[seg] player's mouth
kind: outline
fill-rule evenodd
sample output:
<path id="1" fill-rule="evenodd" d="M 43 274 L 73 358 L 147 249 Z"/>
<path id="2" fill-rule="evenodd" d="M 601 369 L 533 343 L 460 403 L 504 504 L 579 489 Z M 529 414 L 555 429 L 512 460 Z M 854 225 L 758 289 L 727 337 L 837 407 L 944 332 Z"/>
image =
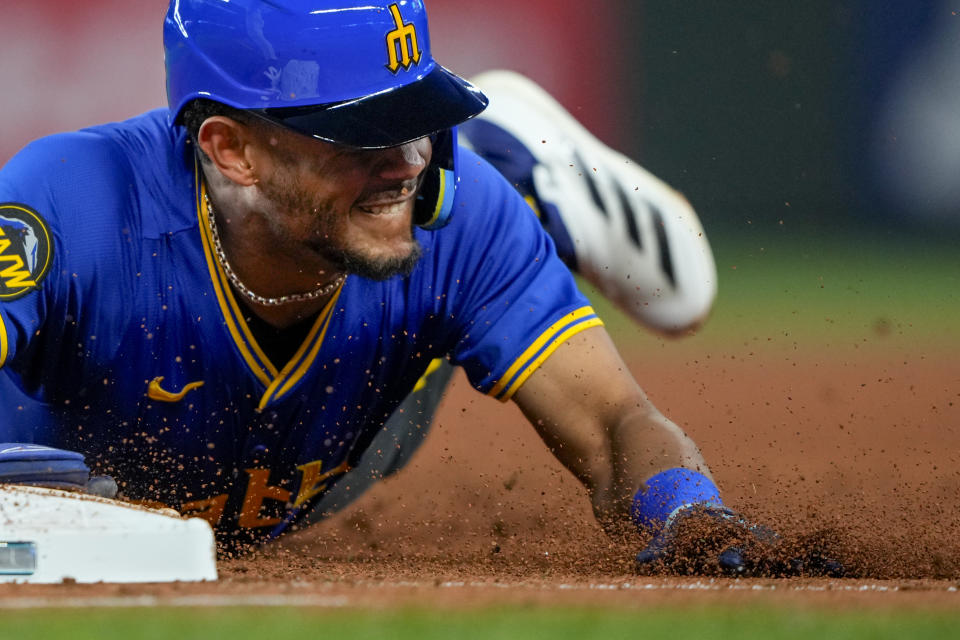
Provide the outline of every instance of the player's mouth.
<path id="1" fill-rule="evenodd" d="M 410 210 L 409 205 L 416 194 L 421 179 L 416 179 L 405 181 L 393 188 L 378 191 L 367 195 L 355 203 L 355 208 L 365 214 L 376 216 L 389 216 L 402 215 Z"/>

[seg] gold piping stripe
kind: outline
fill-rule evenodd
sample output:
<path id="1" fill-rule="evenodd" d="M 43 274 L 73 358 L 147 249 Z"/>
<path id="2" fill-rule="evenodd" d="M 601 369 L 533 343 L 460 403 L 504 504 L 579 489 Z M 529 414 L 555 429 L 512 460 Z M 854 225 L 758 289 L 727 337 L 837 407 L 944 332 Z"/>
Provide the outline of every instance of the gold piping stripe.
<path id="1" fill-rule="evenodd" d="M 437 204 L 431 218 L 427 224 L 433 224 L 437 220 L 444 205 L 444 201 L 446 188 L 446 178 L 445 171 L 441 170 L 439 173 L 439 184 Z"/>
<path id="2" fill-rule="evenodd" d="M 197 208 L 202 240 L 206 259 L 217 298 L 230 333 L 249 367 L 257 377 L 265 386 L 269 386 L 273 378 L 277 376 L 277 370 L 260 350 L 242 317 L 237 318 L 232 311 L 231 302 L 234 309 L 236 305 L 217 260 L 214 259 L 210 230 L 206 221 L 207 213 L 203 196 L 205 192 L 205 185 L 197 184 Z M 240 334 L 240 330 L 245 332 L 247 341 Z M 197 168 L 197 180 L 199 183 L 199 168 Z M 252 344 L 254 353 L 250 353 Z M 259 363 L 256 356 L 262 359 Z"/>
<path id="3" fill-rule="evenodd" d="M 332 311 L 342 289 L 341 285 L 319 315 L 310 332 L 289 362 L 279 371 L 264 353 L 249 329 L 229 285 L 226 275 L 213 252 L 211 231 L 207 222 L 208 214 L 205 197 L 205 185 L 201 183 L 197 188 L 198 200 L 197 207 L 205 255 L 218 300 L 229 330 L 248 365 L 261 382 L 267 387 L 259 403 L 262 410 L 270 401 L 284 394 L 301 379 L 313 362 L 323 342 Z"/>
<path id="4" fill-rule="evenodd" d="M 510 386 L 504 395 L 498 399 L 504 402 L 508 401 L 522 385 L 556 349 L 564 343 L 568 339 L 586 329 L 597 326 L 602 326 L 604 322 L 599 318 L 593 318 L 571 327 L 558 336 L 551 345 L 540 354 Z"/>
<path id="5" fill-rule="evenodd" d="M 538 206 L 535 198 L 531 195 L 523 196 L 528 205 L 533 211 L 538 219 L 542 219 L 542 214 Z"/>
<path id="6" fill-rule="evenodd" d="M 414 385 L 413 392 L 415 393 L 420 391 L 426 387 L 428 380 L 432 373 L 433 373 L 442 366 L 444 359 L 442 358 L 433 358 L 428 365 L 424 372 Z"/>
<path id="7" fill-rule="evenodd" d="M 508 369 L 494 387 L 487 394 L 493 396 L 498 395 L 520 369 L 526 365 L 527 361 L 557 334 L 572 323 L 596 312 L 589 306 L 585 306 L 565 315 L 549 327 L 520 355 Z"/>
<path id="8" fill-rule="evenodd" d="M 245 343 L 253 352 L 263 368 L 264 368 L 275 378 L 278 374 L 278 370 L 262 350 L 252 334 L 235 299 L 226 274 L 218 260 L 213 260 L 218 274 L 222 289 L 225 293 L 225 299 L 229 303 L 235 324 L 242 332 L 245 339 Z M 207 222 L 209 213 L 206 209 L 206 198 L 202 198 L 203 220 Z M 209 228 L 205 226 L 205 233 L 213 234 Z M 212 234 L 209 239 L 212 241 Z"/>
<path id="9" fill-rule="evenodd" d="M 226 292 L 224 296 L 229 306 L 233 321 L 244 337 L 244 344 L 252 351 L 261 367 L 267 370 L 272 377 L 279 375 L 277 368 L 269 358 L 262 350 L 252 333 L 243 316 L 229 283 L 228 279 L 218 260 L 216 264 L 222 289 Z"/>
<path id="10" fill-rule="evenodd" d="M 339 296 L 340 288 L 339 288 L 321 315 L 325 316 L 322 329 L 318 338 L 312 344 L 309 354 L 303 360 L 293 374 L 282 387 L 276 395 L 281 396 L 285 394 L 302 378 L 313 363 L 322 345 L 333 314 L 332 313 L 333 308 Z"/>
<path id="11" fill-rule="evenodd" d="M 264 393 L 259 404 L 260 409 L 265 408 L 272 399 L 282 396 L 301 379 L 313 362 L 323 342 L 332 315 L 332 311 L 343 287 L 342 283 L 319 315 L 309 334 L 297 352 L 290 360 L 283 370 Z M 309 353 L 304 358 L 309 344 Z M 292 375 L 287 374 L 296 367 Z M 317 337 L 318 329 L 320 335 Z"/>
<path id="12" fill-rule="evenodd" d="M 6 361 L 8 354 L 8 336 L 2 316 L 0 316 L 0 367 L 3 367 Z"/>

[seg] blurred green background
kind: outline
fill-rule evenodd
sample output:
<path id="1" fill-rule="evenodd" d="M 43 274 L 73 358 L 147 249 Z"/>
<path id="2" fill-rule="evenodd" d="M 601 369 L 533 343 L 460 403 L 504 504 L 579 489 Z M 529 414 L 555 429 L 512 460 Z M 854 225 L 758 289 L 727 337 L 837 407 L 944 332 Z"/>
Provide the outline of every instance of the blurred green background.
<path id="1" fill-rule="evenodd" d="M 828 231 L 844 225 L 851 217 L 851 192 L 840 163 L 841 132 L 847 125 L 838 92 L 839 59 L 835 3 L 819 0 L 804 3 L 762 2 L 726 3 L 693 0 L 681 2 L 647 2 L 645 8 L 643 37 L 639 43 L 645 73 L 643 84 L 644 123 L 635 151 L 656 173 L 685 192 L 699 210 L 711 234 Z"/>
<path id="2" fill-rule="evenodd" d="M 753 233 L 809 235 L 812 241 L 867 230 L 895 242 L 956 239 L 960 223 L 960 209 L 929 213 L 931 194 L 919 194 L 912 203 L 895 200 L 883 191 L 891 172 L 884 173 L 879 155 L 905 156 L 906 136 L 919 135 L 902 120 L 898 130 L 885 117 L 905 73 L 935 73 L 936 61 L 922 57 L 944 24 L 960 41 L 960 21 L 950 3 L 934 1 L 881 0 L 874 2 L 815 0 L 803 3 L 759 2 L 718 3 L 707 0 L 662 0 L 643 3 L 637 44 L 644 74 L 636 94 L 643 110 L 643 125 L 629 150 L 661 176 L 687 193 L 714 235 Z M 954 154 L 960 158 L 960 129 L 942 125 L 938 136 L 952 139 Z M 960 111 L 960 104 L 943 95 L 942 109 Z M 878 139 L 897 138 L 900 146 L 878 148 Z M 942 78 L 947 84 L 960 82 L 960 65 L 956 75 Z"/>
<path id="3" fill-rule="evenodd" d="M 943 30 L 960 44 L 960 20 L 948 2 L 906 1 L 712 2 L 708 0 L 663 0 L 644 3 L 633 17 L 640 25 L 637 45 L 644 72 L 635 94 L 642 107 L 642 125 L 628 150 L 662 178 L 685 193 L 697 209 L 715 249 L 720 279 L 718 306 L 706 333 L 749 332 L 762 313 L 774 328 L 829 340 L 863 335 L 870 338 L 906 331 L 916 340 L 960 343 L 956 329 L 960 265 L 956 249 L 960 233 L 960 202 L 931 193 L 936 185 L 921 184 L 908 192 L 884 189 L 904 170 L 903 162 L 924 163 L 927 159 L 905 159 L 906 136 L 920 136 L 907 117 L 892 121 L 885 114 L 907 71 L 960 85 L 960 63 L 952 76 L 926 54 Z M 931 150 L 929 162 L 947 164 L 960 155 L 960 129 L 940 123 L 937 135 L 950 142 L 942 159 Z M 960 105 L 943 89 L 938 107 L 960 113 Z"/>

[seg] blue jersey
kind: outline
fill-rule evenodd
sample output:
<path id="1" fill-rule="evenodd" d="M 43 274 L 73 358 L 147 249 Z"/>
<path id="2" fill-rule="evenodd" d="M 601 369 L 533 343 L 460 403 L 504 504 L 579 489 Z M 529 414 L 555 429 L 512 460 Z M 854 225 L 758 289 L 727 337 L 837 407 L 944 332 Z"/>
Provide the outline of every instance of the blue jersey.
<path id="1" fill-rule="evenodd" d="M 94 471 L 113 475 L 129 498 L 162 503 L 212 521 L 221 536 L 260 540 L 284 531 L 352 464 L 435 358 L 444 357 L 463 367 L 475 388 L 505 401 L 567 337 L 601 323 L 557 257 L 550 240 L 515 190 L 485 162 L 467 149 L 458 149 L 459 178 L 451 224 L 438 231 L 414 231 L 424 253 L 411 275 L 378 282 L 350 275 L 319 315 L 289 362 L 272 362 L 256 340 L 214 254 L 194 152 L 183 128 L 169 126 L 167 110 L 156 110 L 130 120 L 42 139 L 29 145 L 0 172 L 0 441 L 34 442 L 83 452 Z"/>

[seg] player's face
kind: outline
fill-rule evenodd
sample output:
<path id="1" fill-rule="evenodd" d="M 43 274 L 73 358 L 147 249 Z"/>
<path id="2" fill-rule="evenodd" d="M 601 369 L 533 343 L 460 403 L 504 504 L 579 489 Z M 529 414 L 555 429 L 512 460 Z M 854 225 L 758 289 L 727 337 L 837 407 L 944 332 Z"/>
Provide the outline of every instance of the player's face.
<path id="1" fill-rule="evenodd" d="M 389 149 L 361 150 L 330 144 L 271 126 L 264 136 L 267 159 L 258 172 L 260 190 L 273 212 L 267 212 L 272 230 L 284 246 L 279 249 L 320 257 L 340 269 L 375 279 L 382 279 L 410 271 L 420 256 L 420 247 L 413 235 L 413 211 L 415 198 L 432 155 L 432 146 L 427 138 Z"/>

